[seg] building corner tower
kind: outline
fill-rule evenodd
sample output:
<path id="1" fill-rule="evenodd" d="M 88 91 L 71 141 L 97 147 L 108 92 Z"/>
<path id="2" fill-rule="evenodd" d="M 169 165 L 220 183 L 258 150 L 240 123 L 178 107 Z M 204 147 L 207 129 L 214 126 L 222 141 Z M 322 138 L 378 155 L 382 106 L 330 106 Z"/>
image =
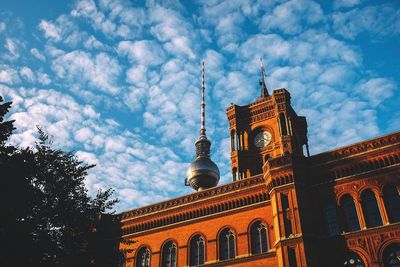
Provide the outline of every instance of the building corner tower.
<path id="1" fill-rule="evenodd" d="M 309 155 L 306 117 L 298 116 L 292 107 L 290 93 L 284 88 L 273 90 L 270 95 L 264 80 L 265 72 L 261 59 L 260 95 L 256 101 L 244 106 L 240 106 L 233 104 L 226 110 L 230 128 L 231 150 L 231 160 L 233 181 L 245 179 L 256 176 L 262 176 L 265 181 L 270 196 L 274 223 L 275 247 L 277 254 L 279 266 L 313 266 L 314 259 L 305 253 L 306 237 L 311 230 L 307 228 L 312 222 L 307 210 L 308 204 L 305 182 L 306 165 L 305 161 Z"/>

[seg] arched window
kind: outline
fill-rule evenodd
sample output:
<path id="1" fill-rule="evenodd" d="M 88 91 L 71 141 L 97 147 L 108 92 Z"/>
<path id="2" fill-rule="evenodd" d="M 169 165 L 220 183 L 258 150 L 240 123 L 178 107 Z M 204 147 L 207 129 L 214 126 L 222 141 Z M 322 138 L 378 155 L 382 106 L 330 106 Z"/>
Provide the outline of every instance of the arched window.
<path id="1" fill-rule="evenodd" d="M 243 136 L 243 148 L 241 149 L 246 150 L 248 149 L 248 135 L 246 131 L 243 131 L 242 138 Z"/>
<path id="2" fill-rule="evenodd" d="M 396 187 L 392 184 L 391 184 L 384 186 L 383 192 L 383 196 L 386 209 L 387 213 L 388 213 L 389 221 L 392 223 L 399 222 L 400 220 L 400 196 L 399 192 Z"/>
<path id="3" fill-rule="evenodd" d="M 323 214 L 325 221 L 326 229 L 326 233 L 330 236 L 332 236 L 340 234 L 340 229 L 337 214 L 336 204 L 331 200 L 327 200 L 329 201 L 326 201 L 323 207 Z"/>
<path id="4" fill-rule="evenodd" d="M 176 244 L 172 241 L 168 241 L 163 247 L 162 252 L 162 267 L 176 267 L 177 265 L 177 248 Z"/>
<path id="5" fill-rule="evenodd" d="M 291 220 L 287 215 L 288 210 L 289 212 L 289 198 L 287 194 L 281 193 L 280 196 L 281 196 L 281 200 L 282 210 L 284 213 L 283 221 L 284 223 L 285 236 L 288 237 L 293 233 Z"/>
<path id="6" fill-rule="evenodd" d="M 356 209 L 355 204 L 353 199 L 350 195 L 346 195 L 344 196 L 343 196 L 340 202 L 345 224 L 344 226 L 346 231 L 351 232 L 351 231 L 355 231 L 360 229 L 360 226 Z"/>
<path id="7" fill-rule="evenodd" d="M 378 205 L 376 199 L 375 195 L 371 190 L 367 189 L 362 192 L 361 196 L 361 200 L 362 208 L 367 228 L 368 227 L 375 227 L 381 225 L 382 225 L 382 220 Z"/>
<path id="8" fill-rule="evenodd" d="M 400 245 L 398 244 L 393 244 L 386 248 L 383 253 L 383 258 L 382 260 L 384 264 L 384 267 L 400 267 Z"/>
<path id="9" fill-rule="evenodd" d="M 220 232 L 218 240 L 219 240 L 219 259 L 222 260 L 230 259 L 235 258 L 235 236 L 233 231 L 228 228 L 226 228 Z"/>
<path id="10" fill-rule="evenodd" d="M 359 256 L 355 253 L 348 253 L 342 262 L 342 266 L 349 267 L 347 266 L 358 267 L 365 267 L 365 266 L 363 262 Z"/>
<path id="11" fill-rule="evenodd" d="M 256 221 L 251 225 L 250 229 L 251 249 L 251 253 L 254 254 L 258 254 L 269 251 L 268 250 L 268 246 L 267 229 L 265 225 L 260 221 Z"/>
<path id="12" fill-rule="evenodd" d="M 279 121 L 281 133 L 282 136 L 285 135 L 289 134 L 288 133 L 287 129 L 286 118 L 284 113 L 280 113 L 279 116 Z"/>
<path id="13" fill-rule="evenodd" d="M 233 129 L 231 132 L 231 151 L 236 151 L 237 146 L 236 145 L 237 142 L 236 137 L 236 133 Z"/>
<path id="14" fill-rule="evenodd" d="M 151 254 L 150 250 L 146 247 L 142 247 L 138 252 L 136 256 L 136 262 L 135 266 L 138 267 L 150 267 Z"/>
<path id="15" fill-rule="evenodd" d="M 190 266 L 194 266 L 203 265 L 205 261 L 205 242 L 204 238 L 200 235 L 195 235 L 197 236 L 192 237 L 190 241 L 190 255 L 189 260 L 190 258 L 189 264 Z"/>
<path id="16" fill-rule="evenodd" d="M 239 180 L 238 178 L 239 178 L 238 172 L 236 167 L 235 166 L 232 170 L 233 178 L 234 181 Z"/>

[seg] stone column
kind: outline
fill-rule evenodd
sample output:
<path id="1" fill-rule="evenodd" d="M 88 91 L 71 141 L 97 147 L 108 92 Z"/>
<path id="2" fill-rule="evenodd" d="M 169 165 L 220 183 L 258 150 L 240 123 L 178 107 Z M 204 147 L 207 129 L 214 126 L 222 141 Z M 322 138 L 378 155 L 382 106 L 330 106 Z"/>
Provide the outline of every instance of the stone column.
<path id="1" fill-rule="evenodd" d="M 355 205 L 359 221 L 360 227 L 362 229 L 366 229 L 366 225 L 361 204 L 361 200 L 358 196 L 355 200 L 354 198 L 355 204 Z"/>
<path id="2" fill-rule="evenodd" d="M 390 223 L 387 212 L 386 208 L 384 203 L 383 194 L 382 192 L 379 192 L 377 196 L 377 201 L 380 212 L 382 219 L 383 224 L 385 225 Z"/>

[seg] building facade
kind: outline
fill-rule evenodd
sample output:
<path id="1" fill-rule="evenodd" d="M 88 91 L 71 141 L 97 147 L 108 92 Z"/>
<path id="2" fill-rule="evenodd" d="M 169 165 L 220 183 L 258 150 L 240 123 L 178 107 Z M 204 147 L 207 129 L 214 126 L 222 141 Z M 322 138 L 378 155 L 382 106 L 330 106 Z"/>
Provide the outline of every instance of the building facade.
<path id="1" fill-rule="evenodd" d="M 121 244 L 120 248 L 133 250 L 123 255 L 122 265 L 127 267 L 142 266 L 286 266 L 400 266 L 400 131 L 394 133 L 319 154 L 310 156 L 308 151 L 307 128 L 306 118 L 296 114 L 292 107 L 290 93 L 284 89 L 274 90 L 270 96 L 262 80 L 262 95 L 254 102 L 244 106 L 232 105 L 227 109 L 231 147 L 232 183 L 202 189 L 194 193 L 147 206 L 122 212 L 120 217 L 124 239 L 134 241 L 131 245 Z"/>

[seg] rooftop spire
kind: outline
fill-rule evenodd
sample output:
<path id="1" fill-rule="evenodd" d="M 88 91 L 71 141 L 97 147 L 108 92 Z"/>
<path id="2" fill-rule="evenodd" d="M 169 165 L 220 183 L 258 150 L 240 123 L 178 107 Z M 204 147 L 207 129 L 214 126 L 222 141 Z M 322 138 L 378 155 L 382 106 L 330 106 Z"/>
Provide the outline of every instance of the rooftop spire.
<path id="1" fill-rule="evenodd" d="M 201 87 L 202 93 L 201 111 L 201 123 L 200 136 L 206 136 L 205 121 L 205 73 L 204 60 L 202 63 L 202 89 Z"/>
<path id="2" fill-rule="evenodd" d="M 266 86 L 264 77 L 265 75 L 265 71 L 263 63 L 262 58 L 260 58 L 261 70 L 261 78 L 259 82 L 261 87 L 261 93 L 260 98 L 263 98 L 269 96 L 269 94 Z"/>

